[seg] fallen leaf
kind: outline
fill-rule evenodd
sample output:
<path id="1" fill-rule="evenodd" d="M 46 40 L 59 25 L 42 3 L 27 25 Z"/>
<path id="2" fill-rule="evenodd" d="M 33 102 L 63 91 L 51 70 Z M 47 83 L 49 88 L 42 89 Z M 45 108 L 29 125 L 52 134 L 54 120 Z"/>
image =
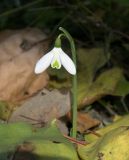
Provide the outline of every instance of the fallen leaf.
<path id="1" fill-rule="evenodd" d="M 115 129 L 122 126 L 129 126 L 129 115 L 125 115 L 127 116 L 124 116 L 120 118 L 114 122 L 108 125 L 107 126 L 96 131 L 94 132 L 97 134 L 102 136 L 114 129 Z M 89 142 L 94 142 L 100 138 L 94 134 L 87 134 L 85 137 L 85 139 Z"/>
<path id="2" fill-rule="evenodd" d="M 83 98 L 81 102 L 80 100 L 80 106 L 88 105 L 94 102 L 104 96 L 109 95 L 113 95 L 114 92 L 117 86 L 117 85 L 121 79 L 122 75 L 122 73 L 121 69 L 117 68 L 113 68 L 113 69 L 108 70 L 102 73 L 101 74 L 96 80 L 97 81 L 92 82 L 89 86 L 85 91 L 85 93 L 83 93 Z M 85 86 L 82 87 L 86 86 L 85 85 L 84 82 L 80 84 Z"/>
<path id="3" fill-rule="evenodd" d="M 84 133 L 84 131 L 85 131 L 100 124 L 100 121 L 96 120 L 98 119 L 93 119 L 88 113 L 84 113 L 78 112 L 77 125 L 77 129 L 80 133 Z"/>
<path id="4" fill-rule="evenodd" d="M 79 159 L 76 151 L 75 148 L 72 143 L 65 138 L 64 137 L 60 132 L 58 128 L 56 127 L 55 122 L 52 122 L 52 123 L 43 128 L 35 128 L 30 125 L 23 123 L 3 124 L 0 125 L 0 156 L 1 160 L 6 160 L 8 156 L 8 159 L 21 160 L 19 159 L 25 158 L 25 160 L 33 160 L 33 158 L 37 160 L 55 159 L 56 160 L 77 160 Z"/>
<path id="5" fill-rule="evenodd" d="M 99 74 L 96 74 L 99 69 L 109 60 L 104 53 L 104 51 L 100 48 L 96 48 L 88 50 L 86 49 L 79 49 L 78 52 L 78 56 L 80 64 L 80 71 L 78 75 L 78 102 L 79 108 L 82 108 L 84 106 L 89 105 L 93 103 L 103 97 L 107 95 L 124 96 L 128 94 L 129 92 L 129 83 L 125 78 L 121 69 L 117 67 L 114 67 L 110 69 L 104 71 Z"/>
<path id="6" fill-rule="evenodd" d="M 0 56 L 1 54 L 0 63 L 0 100 L 9 101 L 10 103 L 10 101 L 15 103 L 22 100 L 27 97 L 30 96 L 45 87 L 48 81 L 48 76 L 46 72 L 40 75 L 35 75 L 34 72 L 34 67 L 36 63 L 36 62 L 42 55 L 46 49 L 47 48 L 47 44 L 44 45 L 42 51 L 41 50 L 41 44 L 33 46 L 33 47 L 28 50 L 25 50 L 23 46 L 22 46 L 25 40 L 31 44 L 33 44 L 45 38 L 46 37 L 40 30 L 31 28 L 33 29 L 27 29 L 16 31 L 15 31 L 4 38 L 0 42 Z"/>
<path id="7" fill-rule="evenodd" d="M 56 89 L 51 91 L 45 89 L 35 96 L 29 99 L 14 111 L 11 116 L 9 120 L 10 122 L 23 121 L 33 124 L 41 125 L 50 121 L 56 118 L 58 119 L 59 118 L 67 114 L 70 110 L 70 97 L 69 92 L 65 93 L 64 94 L 57 90 Z"/>
<path id="8" fill-rule="evenodd" d="M 82 160 L 111 160 L 115 159 L 120 160 L 128 160 L 129 158 L 128 149 L 129 151 L 129 141 L 127 140 L 129 135 L 129 127 L 127 126 L 122 126 L 124 127 L 119 127 L 110 131 L 101 137 L 96 141 L 86 146 L 79 145 L 78 148 L 78 152 L 81 159 Z"/>

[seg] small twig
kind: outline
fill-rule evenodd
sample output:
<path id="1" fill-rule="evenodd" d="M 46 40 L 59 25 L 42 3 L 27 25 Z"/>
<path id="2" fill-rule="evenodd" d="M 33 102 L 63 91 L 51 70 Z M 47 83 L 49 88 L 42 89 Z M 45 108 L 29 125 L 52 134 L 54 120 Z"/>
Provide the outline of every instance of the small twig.
<path id="1" fill-rule="evenodd" d="M 114 113 L 116 112 L 111 109 L 111 105 L 102 100 L 97 101 L 107 110 L 110 114 L 111 115 L 113 116 L 117 114 L 118 113 Z"/>
<path id="2" fill-rule="evenodd" d="M 15 160 L 16 156 L 19 151 L 19 147 L 17 147 L 15 151 L 11 157 L 10 156 L 10 160 Z"/>
<path id="3" fill-rule="evenodd" d="M 34 121 L 39 122 L 39 120 L 34 119 L 30 117 L 22 115 L 19 115 L 22 117 L 26 119 L 28 119 Z"/>
<path id="4" fill-rule="evenodd" d="M 125 97 L 121 97 L 121 102 L 126 112 L 129 113 L 129 110 L 124 100 Z"/>
<path id="5" fill-rule="evenodd" d="M 129 40 L 129 35 L 126 34 L 118 30 L 113 30 L 113 32 L 118 34 L 124 37 Z"/>
<path id="6" fill-rule="evenodd" d="M 45 123 L 44 121 L 37 120 L 30 117 L 25 116 L 23 115 L 19 115 L 22 117 L 26 119 L 28 119 L 36 122 L 38 123 L 34 123 L 31 125 L 39 125 L 39 123 L 42 127 L 46 124 Z"/>
<path id="7" fill-rule="evenodd" d="M 30 12 L 35 11 L 39 11 L 53 9 L 63 9 L 67 7 L 65 6 L 46 6 L 44 7 L 34 8 L 27 10 Z"/>
<path id="8" fill-rule="evenodd" d="M 88 142 L 76 140 L 75 138 L 70 137 L 66 135 L 63 135 L 63 136 L 72 142 L 76 144 L 84 145 L 88 145 L 89 143 Z"/>

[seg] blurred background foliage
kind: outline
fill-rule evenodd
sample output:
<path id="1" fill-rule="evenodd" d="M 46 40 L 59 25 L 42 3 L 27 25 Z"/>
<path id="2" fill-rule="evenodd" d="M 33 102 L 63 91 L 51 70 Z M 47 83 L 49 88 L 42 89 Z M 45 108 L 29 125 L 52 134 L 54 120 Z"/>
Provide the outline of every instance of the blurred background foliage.
<path id="1" fill-rule="evenodd" d="M 71 33 L 78 38 L 84 41 L 84 40 L 89 44 L 95 45 L 98 41 L 103 42 L 109 35 L 111 36 L 112 42 L 116 40 L 123 40 L 122 38 L 128 39 L 128 30 L 129 18 L 128 20 L 129 12 L 129 0 L 107 0 L 109 1 L 101 0 L 100 1 L 94 0 L 47 0 L 49 1 L 43 0 L 27 0 L 29 1 L 21 0 L 1 0 L 0 9 L 0 29 L 10 28 L 15 29 L 13 28 L 33 27 L 37 27 L 48 30 L 50 33 L 55 27 L 62 26 L 68 28 Z M 115 34 L 113 37 L 109 34 Z"/>
<path id="2" fill-rule="evenodd" d="M 62 26 L 68 29 L 69 31 L 79 44 L 86 47 L 101 46 L 105 48 L 105 52 L 108 52 L 108 50 L 112 50 L 114 59 L 120 59 L 115 55 L 118 55 L 118 52 L 123 52 L 125 55 L 120 57 L 122 61 L 127 62 L 128 60 L 128 54 L 129 46 L 127 45 L 129 38 L 129 17 L 129 0 L 99 0 L 101 1 L 93 0 L 47 0 L 49 1 L 43 0 L 27 0 L 29 1 L 21 0 L 1 0 L 0 9 L 0 30 L 7 29 L 17 29 L 27 27 L 37 27 L 49 34 L 57 32 L 57 27 Z M 127 63 L 122 64 L 118 64 L 126 68 Z"/>
<path id="3" fill-rule="evenodd" d="M 26 27 L 37 27 L 49 33 L 56 31 L 58 26 L 62 26 L 68 29 L 71 34 L 81 42 L 81 44 L 87 45 L 87 46 L 105 45 L 105 43 L 112 43 L 117 41 L 126 43 L 129 38 L 128 34 L 129 30 L 128 28 L 129 24 L 129 18 L 128 20 L 129 12 L 129 0 L 107 0 L 109 1 L 101 0 L 100 1 L 94 0 L 47 0 L 49 1 L 43 0 L 27 0 L 29 1 L 21 0 L 1 0 L 0 9 L 0 29 L 16 29 Z"/>
<path id="4" fill-rule="evenodd" d="M 0 7 L 0 30 L 9 29 L 19 29 L 27 27 L 35 27 L 39 28 L 44 32 L 50 35 L 56 36 L 58 27 L 61 26 L 67 29 L 71 34 L 74 38 L 76 43 L 78 47 L 94 48 L 98 47 L 99 48 L 103 48 L 104 51 L 109 60 L 105 65 L 104 68 L 120 67 L 123 71 L 126 80 L 129 80 L 129 34 L 129 0 L 68 0 L 27 0 L 29 1 L 23 0 L 1 0 Z M 125 99 L 120 102 L 118 97 L 109 97 L 110 101 L 115 104 L 114 107 L 123 105 L 128 104 L 128 94 Z M 122 111 L 120 108 L 120 114 Z M 101 72 L 101 70 L 98 71 Z M 105 98 L 108 99 L 108 97 Z"/>

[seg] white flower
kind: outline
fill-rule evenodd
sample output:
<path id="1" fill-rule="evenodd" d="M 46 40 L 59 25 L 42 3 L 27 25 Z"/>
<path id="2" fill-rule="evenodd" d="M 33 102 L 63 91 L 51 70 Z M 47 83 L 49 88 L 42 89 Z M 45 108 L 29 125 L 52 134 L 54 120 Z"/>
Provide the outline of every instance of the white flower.
<path id="1" fill-rule="evenodd" d="M 76 70 L 75 66 L 73 62 L 67 54 L 60 48 L 54 47 L 53 49 L 42 57 L 39 60 L 36 64 L 35 69 L 35 73 L 38 74 L 44 71 L 51 65 L 52 68 L 60 69 L 62 64 L 66 70 L 71 74 L 74 75 L 76 74 Z"/>

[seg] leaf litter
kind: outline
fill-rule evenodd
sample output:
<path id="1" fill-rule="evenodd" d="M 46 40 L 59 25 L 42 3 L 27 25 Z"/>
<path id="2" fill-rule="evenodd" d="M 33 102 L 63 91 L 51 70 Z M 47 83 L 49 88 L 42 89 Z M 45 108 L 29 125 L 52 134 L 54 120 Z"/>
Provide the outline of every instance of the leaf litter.
<path id="1" fill-rule="evenodd" d="M 110 129 L 99 134 L 99 129 L 89 133 L 89 136 L 84 132 L 100 124 L 100 120 L 94 118 L 87 113 L 80 111 L 78 113 L 78 131 L 85 136 L 86 142 L 86 146 L 81 145 L 75 140 L 73 140 L 78 148 L 78 152 L 73 146 L 67 135 L 69 131 L 67 124 L 68 115 L 71 109 L 70 91 L 71 81 L 61 70 L 60 73 L 54 72 L 45 72 L 37 76 L 33 72 L 36 61 L 44 54 L 48 47 L 48 41 L 42 47 L 40 44 L 33 46 L 32 44 L 45 38 L 45 36 L 40 30 L 34 29 L 24 29 L 22 30 L 1 32 L 0 43 L 0 52 L 1 56 L 0 63 L 0 73 L 1 77 L 0 82 L 0 118 L 9 122 L 9 124 L 0 124 L 1 135 L 0 156 L 1 160 L 7 160 L 7 155 L 12 157 L 15 159 L 24 158 L 25 160 L 32 159 L 37 155 L 36 160 L 49 158 L 67 160 L 72 160 L 72 158 L 78 160 L 77 151 L 81 160 L 90 159 L 88 160 L 102 159 L 106 156 L 110 159 L 117 155 L 117 151 L 119 152 L 118 157 L 123 156 L 121 160 L 129 160 L 125 153 L 127 148 L 124 150 L 117 150 L 118 148 L 116 144 L 112 153 L 112 147 L 111 143 L 112 137 L 116 136 L 117 142 L 122 146 L 128 146 L 127 139 L 128 131 L 127 127 L 120 127 L 126 123 L 127 121 L 122 117 L 121 123 L 114 128 L 116 122 L 106 127 Z M 106 95 L 121 96 L 126 96 L 129 91 L 129 83 L 125 78 L 121 69 L 117 67 L 113 67 L 103 71 L 98 74 L 98 71 L 108 62 L 110 57 L 105 56 L 102 48 L 96 48 L 88 49 L 80 48 L 78 51 L 78 62 L 81 64 L 78 72 L 78 109 L 86 108 Z M 41 142 L 42 136 L 41 138 L 38 133 L 36 137 L 31 136 L 31 132 L 35 133 L 37 129 L 36 125 L 41 127 L 41 133 L 46 136 Z M 51 129 L 50 122 L 54 119 L 58 119 L 56 125 L 58 126 L 56 131 Z M 60 140 L 59 136 L 60 132 L 58 129 L 59 128 L 65 136 L 64 140 L 69 139 L 65 145 Z M 63 93 L 59 90 L 64 87 L 68 92 Z M 25 122 L 22 124 L 16 122 L 20 121 Z M 28 129 L 32 127 L 33 128 L 33 132 Z M 61 121 L 63 117 L 66 121 Z M 10 146 L 14 147 L 10 151 Z M 36 123 L 35 127 L 31 125 Z M 105 126 L 102 130 L 106 130 Z M 42 148 L 46 148 L 43 152 Z M 57 153 L 54 148 L 58 150 Z M 49 87 L 52 87 L 50 91 Z M 69 149 L 69 143 L 71 147 Z M 104 148 L 108 148 L 105 151 Z"/>

